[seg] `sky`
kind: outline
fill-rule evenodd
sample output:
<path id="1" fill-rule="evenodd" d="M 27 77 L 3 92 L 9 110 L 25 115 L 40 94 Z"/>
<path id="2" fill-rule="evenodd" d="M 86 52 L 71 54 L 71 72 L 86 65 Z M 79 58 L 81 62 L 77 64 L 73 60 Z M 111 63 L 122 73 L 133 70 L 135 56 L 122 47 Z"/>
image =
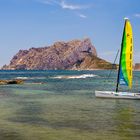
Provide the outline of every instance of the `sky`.
<path id="1" fill-rule="evenodd" d="M 12 58 L 19 50 L 23 50 L 28 49 L 32 47 L 41 47 L 48 46 L 52 44 L 57 41 L 69 41 L 75 39 L 83 39 L 89 37 L 91 40 L 97 51 L 98 56 L 110 62 L 113 62 L 117 53 L 118 49 L 120 49 L 122 37 L 124 22 L 124 18 L 128 17 L 131 23 L 133 28 L 134 40 L 134 63 L 140 63 L 140 0 L 0 0 L 0 67 L 4 65 L 9 63 Z"/>

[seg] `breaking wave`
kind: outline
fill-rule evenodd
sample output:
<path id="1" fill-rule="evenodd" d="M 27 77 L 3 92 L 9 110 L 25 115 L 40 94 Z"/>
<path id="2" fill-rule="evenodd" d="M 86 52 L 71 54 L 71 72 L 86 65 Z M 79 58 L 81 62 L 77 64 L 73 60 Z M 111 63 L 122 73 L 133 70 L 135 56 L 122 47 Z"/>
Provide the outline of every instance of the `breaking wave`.
<path id="1" fill-rule="evenodd" d="M 21 79 L 25 80 L 29 78 L 27 77 L 16 77 L 16 79 Z"/>
<path id="2" fill-rule="evenodd" d="M 90 74 L 84 74 L 80 75 L 72 75 L 72 76 L 60 75 L 52 78 L 57 79 L 78 79 L 91 78 L 96 76 L 98 75 Z"/>
<path id="3" fill-rule="evenodd" d="M 30 79 L 46 79 L 46 77 L 16 77 L 16 79 L 21 79 L 25 80 Z"/>

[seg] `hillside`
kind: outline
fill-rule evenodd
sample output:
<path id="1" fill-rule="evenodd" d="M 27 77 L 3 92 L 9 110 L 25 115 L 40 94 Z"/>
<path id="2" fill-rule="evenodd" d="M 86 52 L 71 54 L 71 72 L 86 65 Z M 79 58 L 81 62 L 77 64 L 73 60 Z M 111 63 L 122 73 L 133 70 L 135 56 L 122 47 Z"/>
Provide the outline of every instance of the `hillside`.
<path id="1" fill-rule="evenodd" d="M 9 65 L 5 65 L 1 68 L 3 69 L 10 70 L 20 69 L 21 70 L 47 70 L 66 69 L 71 69 L 75 70 L 78 69 L 82 70 L 91 69 L 108 69 L 112 68 L 112 64 L 100 58 L 98 58 L 96 49 L 92 44 L 89 38 L 85 38 L 87 39 L 79 40 L 73 40 L 68 42 L 60 41 L 53 44 L 53 45 L 40 48 L 32 48 L 28 50 L 20 50 L 11 60 Z"/>

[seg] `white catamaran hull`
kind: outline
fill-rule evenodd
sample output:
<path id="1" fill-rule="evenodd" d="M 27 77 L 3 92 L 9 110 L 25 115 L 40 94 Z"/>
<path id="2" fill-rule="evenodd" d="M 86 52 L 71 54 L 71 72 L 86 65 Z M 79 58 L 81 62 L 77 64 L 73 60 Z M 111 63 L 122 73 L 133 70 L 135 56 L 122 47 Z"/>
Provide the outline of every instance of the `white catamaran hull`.
<path id="1" fill-rule="evenodd" d="M 122 92 L 107 91 L 95 91 L 95 95 L 96 97 L 105 98 L 113 98 L 128 99 L 140 99 L 140 93 L 136 93 Z"/>

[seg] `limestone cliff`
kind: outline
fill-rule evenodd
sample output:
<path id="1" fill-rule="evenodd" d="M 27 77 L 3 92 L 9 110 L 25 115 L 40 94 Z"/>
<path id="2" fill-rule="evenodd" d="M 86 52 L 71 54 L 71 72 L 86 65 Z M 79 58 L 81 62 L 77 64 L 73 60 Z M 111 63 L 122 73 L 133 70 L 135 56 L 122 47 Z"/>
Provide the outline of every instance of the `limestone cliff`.
<path id="1" fill-rule="evenodd" d="M 11 70 L 20 69 L 34 70 L 32 69 L 39 70 L 45 70 L 64 69 L 108 69 L 112 67 L 113 66 L 109 63 L 97 57 L 97 53 L 95 48 L 92 44 L 89 38 L 87 38 L 83 40 L 74 40 L 67 42 L 57 42 L 50 46 L 39 48 L 32 48 L 28 50 L 21 50 L 14 56 L 10 62 L 10 64 L 8 65 L 3 66 L 2 69 L 13 69 Z"/>

